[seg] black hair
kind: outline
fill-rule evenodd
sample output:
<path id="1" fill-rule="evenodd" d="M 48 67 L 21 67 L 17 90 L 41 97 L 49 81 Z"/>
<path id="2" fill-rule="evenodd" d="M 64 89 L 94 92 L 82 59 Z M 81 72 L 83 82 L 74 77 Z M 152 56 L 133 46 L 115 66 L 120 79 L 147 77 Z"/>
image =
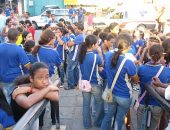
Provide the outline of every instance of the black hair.
<path id="1" fill-rule="evenodd" d="M 100 34 L 101 30 L 100 28 L 96 28 L 94 32 L 93 31 L 93 35 L 99 36 L 98 35 Z"/>
<path id="2" fill-rule="evenodd" d="M 8 115 L 12 115 L 12 113 L 13 115 L 12 110 L 9 104 L 8 104 L 3 92 L 2 88 L 0 88 L 0 108 L 4 110 Z"/>
<path id="3" fill-rule="evenodd" d="M 37 70 L 41 68 L 44 68 L 49 69 L 49 68 L 45 63 L 41 62 L 36 62 L 33 64 L 32 65 L 29 71 L 29 75 L 33 78 L 34 78 L 34 76 Z"/>
<path id="4" fill-rule="evenodd" d="M 8 24 L 11 20 L 11 18 L 8 18 L 6 21 L 6 25 L 8 25 Z"/>
<path id="5" fill-rule="evenodd" d="M 94 35 L 89 35 L 85 38 L 85 42 L 81 44 L 80 49 L 78 60 L 79 60 L 80 64 L 82 64 L 87 51 L 87 48 L 92 47 L 93 44 L 94 46 L 97 42 L 97 37 Z"/>
<path id="6" fill-rule="evenodd" d="M 14 86 L 23 85 L 23 84 L 27 84 L 31 83 L 30 80 L 29 76 L 32 76 L 30 77 L 34 78 L 34 76 L 37 70 L 41 68 L 45 68 L 49 69 L 47 65 L 45 63 L 41 62 L 36 62 L 33 64 L 32 65 L 29 71 L 29 75 L 19 76 L 15 79 L 14 84 Z"/>
<path id="7" fill-rule="evenodd" d="M 21 23 L 19 24 L 25 25 L 25 22 L 22 20 L 18 22 Z"/>
<path id="8" fill-rule="evenodd" d="M 132 41 L 132 37 L 128 34 L 126 33 L 122 33 L 119 35 L 118 36 L 116 40 L 116 44 L 117 44 L 118 51 L 116 51 L 114 52 L 112 57 L 111 60 L 111 65 L 113 68 L 116 67 L 119 57 L 122 53 L 122 51 L 126 49 L 130 46 L 131 46 Z"/>
<path id="9" fill-rule="evenodd" d="M 41 29 L 44 30 L 45 30 L 50 27 L 50 24 L 45 24 L 45 26 Z"/>
<path id="10" fill-rule="evenodd" d="M 1 7 L 0 9 L 0 13 L 1 15 L 4 11 Z"/>
<path id="11" fill-rule="evenodd" d="M 80 23 L 76 24 L 78 25 L 74 25 L 80 30 L 83 31 L 84 29 L 84 25 Z"/>
<path id="12" fill-rule="evenodd" d="M 70 25 L 66 27 L 68 28 L 67 29 L 71 30 L 72 33 L 75 34 L 75 32 L 74 28 Z"/>
<path id="13" fill-rule="evenodd" d="M 17 40 L 18 34 L 19 36 L 19 31 L 15 28 L 10 28 L 8 32 L 8 38 L 10 41 L 14 41 Z"/>
<path id="14" fill-rule="evenodd" d="M 64 18 L 60 18 L 59 21 L 60 22 L 61 21 L 62 23 L 63 21 L 65 25 L 65 21 Z"/>
<path id="15" fill-rule="evenodd" d="M 156 44 L 152 45 L 149 49 L 149 55 L 155 64 L 157 62 L 161 59 L 161 57 L 164 51 L 163 47 L 159 44 Z"/>
<path id="16" fill-rule="evenodd" d="M 30 20 L 25 20 L 25 24 L 29 24 L 29 26 L 32 26 L 32 24 Z"/>
<path id="17" fill-rule="evenodd" d="M 23 32 L 23 28 L 19 27 L 17 27 L 17 31 L 18 29 L 19 33 L 22 33 Z"/>
<path id="18" fill-rule="evenodd" d="M 167 39 L 163 41 L 162 45 L 164 49 L 165 56 L 164 57 L 166 61 L 166 64 L 169 64 L 170 62 L 170 38 L 167 38 Z"/>
<path id="19" fill-rule="evenodd" d="M 26 31 L 25 30 L 22 34 L 22 42 L 20 43 L 24 44 L 25 43 L 25 39 L 30 32 Z"/>
<path id="20" fill-rule="evenodd" d="M 107 33 L 103 32 L 102 31 L 99 35 L 99 37 L 102 41 L 103 43 L 105 41 L 107 37 Z"/>
<path id="21" fill-rule="evenodd" d="M 29 41 L 25 42 L 24 46 L 24 50 L 27 52 L 31 52 L 31 49 L 35 46 L 35 42 L 32 40 L 27 40 Z"/>

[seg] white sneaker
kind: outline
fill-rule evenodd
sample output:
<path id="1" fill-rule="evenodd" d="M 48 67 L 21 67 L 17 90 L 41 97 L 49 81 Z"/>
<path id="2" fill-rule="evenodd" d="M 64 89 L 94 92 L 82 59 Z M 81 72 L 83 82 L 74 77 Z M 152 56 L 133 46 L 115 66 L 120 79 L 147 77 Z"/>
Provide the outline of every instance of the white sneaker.
<path id="1" fill-rule="evenodd" d="M 52 125 L 50 129 L 51 130 L 56 130 L 56 125 Z"/>

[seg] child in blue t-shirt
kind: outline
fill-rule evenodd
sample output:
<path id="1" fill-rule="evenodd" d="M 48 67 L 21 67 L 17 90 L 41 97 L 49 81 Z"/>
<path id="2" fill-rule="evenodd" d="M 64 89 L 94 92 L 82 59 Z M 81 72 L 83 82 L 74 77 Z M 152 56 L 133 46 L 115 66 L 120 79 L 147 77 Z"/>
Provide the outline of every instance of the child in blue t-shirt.
<path id="1" fill-rule="evenodd" d="M 113 101 L 110 103 L 108 103 L 108 108 L 107 112 L 104 117 L 103 122 L 102 120 L 101 130 L 111 130 L 112 117 L 114 116 L 115 118 L 115 129 L 121 130 L 124 122 L 123 121 L 130 107 L 132 99 L 131 98 L 131 93 L 132 89 L 131 85 L 129 81 L 129 76 L 136 84 L 138 81 L 136 67 L 132 60 L 126 59 L 126 60 L 123 66 L 117 79 L 113 89 L 112 92 Z M 125 33 L 123 33 L 118 36 L 116 41 L 117 45 L 117 49 L 113 52 L 109 51 L 111 52 L 106 53 L 105 57 L 105 61 L 104 70 L 106 74 L 107 78 L 107 87 L 110 89 L 114 80 L 116 73 L 117 73 L 120 66 L 125 57 L 125 55 L 124 54 L 128 52 L 130 48 L 132 42 L 131 38 L 132 39 L 130 35 Z"/>
<path id="2" fill-rule="evenodd" d="M 67 38 L 64 34 L 64 29 L 62 28 L 57 28 L 55 33 L 56 37 L 56 42 L 55 40 L 54 46 L 55 46 L 58 53 L 59 53 L 60 59 L 62 59 L 62 61 L 61 66 L 60 64 L 58 71 L 59 69 L 59 74 L 61 81 L 62 85 L 64 82 L 64 64 L 66 57 L 66 53 L 65 52 L 66 46 Z"/>
<path id="3" fill-rule="evenodd" d="M 139 67 L 138 72 L 138 73 L 140 80 L 141 95 L 143 95 L 144 91 L 145 91 L 144 84 L 144 83 L 151 84 L 152 80 L 152 78 L 156 76 L 158 73 L 162 65 L 160 61 L 163 55 L 163 47 L 159 44 L 155 44 L 150 47 L 148 53 L 149 51 L 149 55 L 151 59 L 151 60 L 145 64 Z M 153 130 L 156 129 L 159 123 L 162 113 L 163 110 L 158 102 L 158 100 L 153 97 L 148 93 L 149 94 L 145 94 L 144 98 L 141 101 L 138 109 L 137 118 L 138 129 L 140 129 L 142 126 L 141 122 L 142 124 L 143 120 L 142 122 L 143 111 L 146 105 L 147 105 L 151 112 L 151 118 L 150 123 L 149 130 Z M 158 77 L 162 83 L 167 83 L 169 78 L 170 78 L 170 68 L 164 67 L 162 71 L 161 72 Z"/>
<path id="4" fill-rule="evenodd" d="M 37 59 L 33 54 L 32 56 L 32 51 L 35 45 L 35 42 L 31 40 L 27 40 L 29 41 L 25 42 L 24 46 L 23 46 L 26 53 L 29 59 L 31 64 L 35 63 L 36 61 L 37 63 Z M 26 69 L 23 65 L 22 67 L 24 74 L 28 74 L 29 73 L 28 69 Z"/>
<path id="5" fill-rule="evenodd" d="M 97 43 L 97 39 L 96 36 L 92 35 L 88 35 L 85 40 L 85 43 L 82 44 L 80 48 L 80 52 L 78 58 L 78 59 L 80 66 L 81 75 L 81 80 L 86 80 L 90 82 L 91 86 L 91 90 L 90 92 L 84 91 L 82 91 L 83 97 L 83 124 L 85 129 L 88 129 L 92 127 L 90 112 L 91 97 L 92 95 L 95 99 L 97 110 L 96 118 L 94 121 L 95 126 L 99 126 L 102 124 L 100 124 L 102 120 L 101 112 L 103 105 L 102 107 L 103 102 L 101 97 L 102 91 L 102 90 L 99 84 L 98 85 L 97 74 L 97 66 L 101 66 L 103 63 L 103 58 L 101 50 Z M 94 52 L 93 51 L 97 49 L 98 50 L 98 54 L 97 54 Z M 95 59 L 96 56 L 96 61 Z M 94 65 L 94 69 L 93 67 Z"/>
<path id="6" fill-rule="evenodd" d="M 8 128 L 13 126 L 14 124 L 15 126 L 15 122 L 13 116 L 12 111 L 9 105 L 6 100 L 2 90 L 0 87 L 0 123 L 3 127 L 4 128 Z"/>

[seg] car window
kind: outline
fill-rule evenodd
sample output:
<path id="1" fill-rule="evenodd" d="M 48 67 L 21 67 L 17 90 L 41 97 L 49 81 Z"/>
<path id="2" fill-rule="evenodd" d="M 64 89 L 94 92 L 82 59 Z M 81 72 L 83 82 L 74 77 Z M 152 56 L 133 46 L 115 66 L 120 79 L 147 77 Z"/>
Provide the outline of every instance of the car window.
<path id="1" fill-rule="evenodd" d="M 49 11 L 47 10 L 45 11 L 40 15 L 45 16 L 46 16 L 46 11 Z M 55 14 L 55 10 L 48 10 L 51 11 L 51 14 Z"/>
<path id="2" fill-rule="evenodd" d="M 68 10 L 55 10 L 55 14 L 58 15 L 68 15 Z"/>

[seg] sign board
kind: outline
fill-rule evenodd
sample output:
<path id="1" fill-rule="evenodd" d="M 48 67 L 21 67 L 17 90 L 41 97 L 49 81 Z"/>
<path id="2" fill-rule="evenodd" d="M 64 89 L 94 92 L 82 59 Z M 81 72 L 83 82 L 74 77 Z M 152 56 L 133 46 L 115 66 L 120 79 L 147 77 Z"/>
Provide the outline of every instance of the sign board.
<path id="1" fill-rule="evenodd" d="M 34 5 L 33 0 L 29 0 L 29 6 L 33 6 Z"/>

